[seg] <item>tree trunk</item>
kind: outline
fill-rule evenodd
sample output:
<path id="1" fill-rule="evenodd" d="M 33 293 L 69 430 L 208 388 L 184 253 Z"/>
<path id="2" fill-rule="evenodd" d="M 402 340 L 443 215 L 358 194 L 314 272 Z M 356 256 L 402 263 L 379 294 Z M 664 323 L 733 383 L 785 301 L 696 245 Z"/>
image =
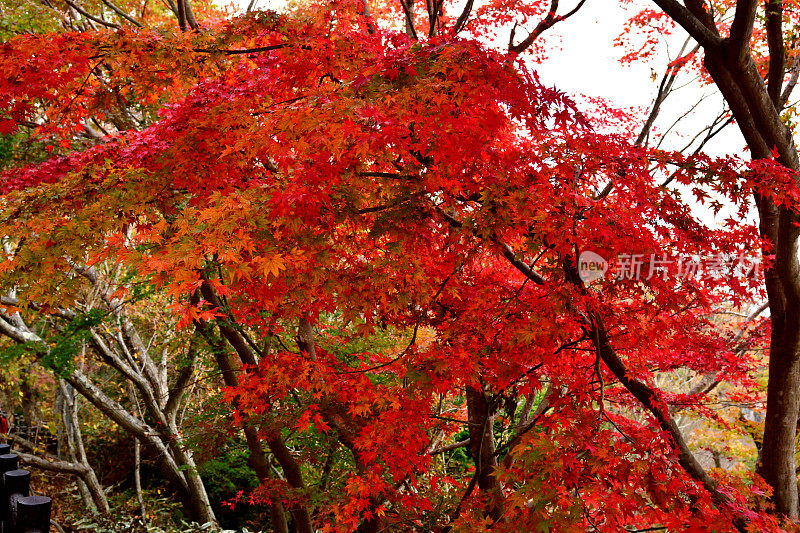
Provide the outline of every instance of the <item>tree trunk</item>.
<path id="1" fill-rule="evenodd" d="M 21 378 L 19 382 L 19 386 L 21 394 L 21 404 L 23 413 L 24 421 L 27 425 L 29 429 L 40 424 L 38 404 L 36 397 L 37 393 L 31 382 L 30 371 L 33 369 L 31 364 L 21 373 Z"/>
<path id="2" fill-rule="evenodd" d="M 797 261 L 797 240 L 796 215 L 788 210 L 777 206 L 772 199 L 757 195 L 755 199 L 760 218 L 760 234 L 773 245 L 770 252 L 775 254 L 774 268 L 765 273 L 765 281 L 768 294 L 772 329 L 770 343 L 769 375 L 763 448 L 758 471 L 773 488 L 773 497 L 776 511 L 793 518 L 798 517 L 798 499 L 795 450 L 796 426 L 800 404 L 800 300 L 799 287 L 800 279 Z M 750 57 L 742 64 L 738 64 L 723 50 L 717 53 L 707 52 L 705 64 L 729 104 L 747 142 L 753 159 L 772 159 L 772 148 L 778 151 L 780 163 L 796 172 L 800 167 L 795 146 L 789 141 L 791 135 L 782 123 L 778 111 L 770 99 L 762 79 Z"/>
<path id="3" fill-rule="evenodd" d="M 141 481 L 141 445 L 138 439 L 134 438 L 133 440 L 134 448 L 134 483 L 136 495 L 142 521 L 146 524 L 148 522 L 146 509 L 143 496 Z"/>
<path id="4" fill-rule="evenodd" d="M 124 430 L 137 438 L 143 443 L 155 448 L 163 474 L 177 485 L 182 494 L 184 504 L 192 519 L 201 523 L 211 523 L 216 526 L 217 522 L 204 487 L 199 480 L 193 460 L 182 448 L 183 444 L 180 435 L 171 431 L 167 428 L 159 432 L 140 421 L 117 402 L 107 396 L 83 374 L 76 370 L 66 380 L 106 416 L 115 422 Z"/>
<path id="5" fill-rule="evenodd" d="M 217 527 L 217 521 L 203 482 L 190 449 L 185 444 L 181 433 L 177 427 L 170 425 L 165 438 L 169 438 L 169 446 L 182 470 L 187 483 L 188 489 L 189 504 L 194 511 L 195 520 L 201 523 L 210 523 Z"/>
<path id="6" fill-rule="evenodd" d="M 110 513 L 110 507 L 102 487 L 93 469 L 89 464 L 82 438 L 74 389 L 62 379 L 59 383 L 59 391 L 62 396 L 62 418 L 64 425 L 67 445 L 72 462 L 84 468 L 84 473 L 79 473 L 78 485 L 82 498 L 92 512 L 105 514 Z"/>
<path id="7" fill-rule="evenodd" d="M 773 495 L 776 511 L 794 518 L 798 517 L 798 494 L 796 474 L 796 432 L 800 403 L 800 361 L 798 351 L 800 325 L 797 312 L 779 314 L 772 317 L 772 330 L 770 346 L 769 375 L 767 395 L 767 407 L 763 440 L 758 471 L 773 488 Z"/>
<path id="8" fill-rule="evenodd" d="M 224 384 L 229 387 L 236 387 L 238 383 L 238 373 L 220 338 L 216 336 L 209 324 L 195 321 L 195 327 L 211 346 L 217 363 L 222 373 Z M 249 454 L 249 463 L 254 470 L 261 483 L 267 482 L 271 477 L 269 464 L 256 431 L 251 424 L 246 414 L 242 419 L 241 426 L 245 436 Z M 282 459 L 277 459 L 283 469 L 289 484 L 294 488 L 301 489 L 306 488 L 297 462 L 280 439 L 276 437 L 267 442 L 275 456 L 275 450 L 287 452 Z M 305 505 L 293 505 L 290 509 L 298 533 L 313 533 L 314 529 L 311 520 L 310 513 Z M 274 529 L 276 533 L 288 533 L 288 525 L 283 505 L 279 502 L 272 502 L 270 509 Z M 228 328 L 220 323 L 220 329 L 225 337 L 238 336 L 234 328 Z M 243 363 L 253 365 L 257 362 L 249 351 L 243 356 L 239 355 Z M 237 338 L 230 344 L 239 350 L 248 350 L 242 338 Z M 208 297 L 214 297 L 213 293 L 208 292 Z M 234 401 L 234 409 L 238 405 Z M 215 305 L 220 304 L 217 299 Z"/>
<path id="9" fill-rule="evenodd" d="M 705 53 L 704 65 L 728 104 L 754 160 L 775 159 L 786 168 L 797 172 L 800 168 L 800 159 L 791 133 L 782 122 L 780 114 L 787 97 L 782 94 L 786 54 L 782 26 L 782 2 L 767 2 L 765 13 L 767 42 L 769 49 L 769 70 L 766 84 L 753 58 L 750 43 L 759 3 L 738 0 L 729 36 L 723 39 L 712 14 L 707 11 L 705 3 L 696 1 L 652 0 L 666 13 L 679 24 L 702 46 Z M 798 215 L 789 209 L 778 206 L 771 197 L 757 193 L 755 200 L 759 211 L 761 236 L 772 245 L 771 253 L 775 254 L 774 267 L 765 274 L 772 323 L 767 408 L 761 463 L 758 470 L 772 487 L 776 511 L 791 518 L 798 517 L 798 499 L 794 444 L 800 396 L 800 269 L 797 262 L 798 242 Z"/>
<path id="10" fill-rule="evenodd" d="M 142 521 L 147 524 L 147 514 L 142 491 L 141 480 L 141 444 L 139 439 L 133 437 L 134 451 L 134 484 L 137 500 L 139 507 Z M 142 417 L 141 410 L 133 388 L 132 384 L 128 385 L 128 394 L 131 404 L 136 407 L 136 413 L 140 420 Z"/>
<path id="11" fill-rule="evenodd" d="M 470 440 L 470 448 L 476 469 L 477 485 L 486 499 L 485 514 L 496 522 L 502 518 L 502 490 L 500 484 L 495 475 L 495 470 L 498 466 L 493 433 L 493 425 L 494 417 L 486 400 L 486 396 L 480 388 L 470 387 L 467 391 L 468 425 Z"/>

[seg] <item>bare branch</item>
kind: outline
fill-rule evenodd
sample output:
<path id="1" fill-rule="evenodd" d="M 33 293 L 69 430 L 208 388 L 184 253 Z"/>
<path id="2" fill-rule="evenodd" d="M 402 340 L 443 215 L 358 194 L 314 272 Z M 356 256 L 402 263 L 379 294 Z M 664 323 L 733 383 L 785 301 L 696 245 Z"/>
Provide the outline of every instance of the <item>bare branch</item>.
<path id="1" fill-rule="evenodd" d="M 429 450 L 428 453 L 430 455 L 437 455 L 463 447 L 469 446 L 471 441 L 468 437 L 467 439 L 455 442 L 448 445 L 445 445 L 438 448 Z"/>
<path id="2" fill-rule="evenodd" d="M 523 261 L 516 257 L 514 252 L 509 245 L 501 241 L 497 235 L 492 234 L 490 240 L 499 246 L 504 257 L 518 270 L 529 279 L 538 285 L 544 285 L 546 282 L 544 278 L 530 267 Z M 435 210 L 447 220 L 450 225 L 457 227 L 463 227 L 463 223 L 458 220 L 436 205 Z"/>
<path id="3" fill-rule="evenodd" d="M 513 42 L 514 33 L 513 29 L 509 42 L 509 50 L 516 53 L 520 53 L 530 47 L 539 36 L 557 23 L 567 19 L 579 11 L 584 5 L 587 0 L 582 0 L 570 11 L 564 15 L 558 16 L 556 13 L 559 4 L 559 0 L 551 0 L 551 5 L 550 10 L 547 15 L 525 39 L 515 46 Z"/>
<path id="4" fill-rule="evenodd" d="M 795 49 L 793 52 L 792 64 L 790 78 L 783 90 L 780 99 L 779 109 L 782 109 L 787 103 L 792 93 L 798 82 L 798 78 L 800 77 L 800 50 Z"/>
<path id="5" fill-rule="evenodd" d="M 656 118 L 660 112 L 661 106 L 667 97 L 671 92 L 680 69 L 680 66 L 670 66 L 666 70 L 662 78 L 657 95 L 654 100 L 653 105 L 640 133 L 635 142 L 636 146 L 644 144 L 649 135 Z M 699 43 L 689 52 L 685 55 L 682 54 L 689 43 L 689 38 L 683 44 L 679 52 L 676 61 L 680 61 L 689 57 L 700 49 Z"/>
<path id="6" fill-rule="evenodd" d="M 113 10 L 118 16 L 127 21 L 138 27 L 142 27 L 142 24 L 126 13 L 109 0 L 102 0 L 103 4 L 104 4 Z"/>
<path id="7" fill-rule="evenodd" d="M 96 17 L 92 15 L 76 4 L 69 0 L 65 0 L 67 4 L 74 9 L 79 13 L 92 21 L 102 25 L 109 28 L 119 29 L 119 25 L 105 21 Z"/>
<path id="8" fill-rule="evenodd" d="M 220 49 L 198 48 L 193 49 L 194 52 L 205 53 L 221 53 L 225 55 L 237 55 L 262 52 L 275 50 L 285 48 L 288 46 L 284 44 L 277 44 L 279 45 L 274 45 L 244 49 Z M 300 47 L 306 49 L 308 47 Z"/>
<path id="9" fill-rule="evenodd" d="M 86 466 L 76 463 L 51 459 L 42 458 L 32 454 L 17 451 L 13 453 L 19 455 L 21 464 L 34 466 L 42 470 L 53 472 L 75 475 L 82 478 L 86 473 L 88 469 Z"/>

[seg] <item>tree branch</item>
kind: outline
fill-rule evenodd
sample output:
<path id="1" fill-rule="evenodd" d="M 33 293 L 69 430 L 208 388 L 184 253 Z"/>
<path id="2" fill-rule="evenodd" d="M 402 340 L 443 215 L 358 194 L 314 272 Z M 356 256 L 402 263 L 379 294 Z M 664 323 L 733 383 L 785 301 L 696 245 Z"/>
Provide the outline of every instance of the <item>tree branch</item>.
<path id="1" fill-rule="evenodd" d="M 74 3 L 69 0 L 65 0 L 67 4 L 78 12 L 82 15 L 93 21 L 106 27 L 115 29 L 119 29 L 120 26 L 116 24 L 107 22 L 92 15 Z"/>
<path id="2" fill-rule="evenodd" d="M 509 245 L 501 241 L 497 235 L 493 233 L 490 237 L 490 240 L 499 246 L 504 257 L 518 270 L 529 279 L 538 285 L 544 285 L 547 281 L 523 261 L 516 257 L 514 252 Z M 434 209 L 454 227 L 463 227 L 463 223 L 458 220 L 449 214 L 439 206 L 434 206 Z"/>
<path id="3" fill-rule="evenodd" d="M 769 96 L 775 105 L 777 110 L 780 111 L 782 106 L 781 97 L 781 93 L 786 61 L 786 55 L 784 45 L 784 39 L 782 29 L 782 0 L 766 0 L 766 24 L 767 41 L 769 52 L 769 63 L 767 79 L 767 85 Z"/>
<path id="4" fill-rule="evenodd" d="M 457 20 L 453 30 L 454 34 L 458 34 L 465 27 L 474 5 L 474 0 L 467 0 L 463 10 L 462 11 Z"/>
<path id="5" fill-rule="evenodd" d="M 536 38 L 559 22 L 567 19 L 579 11 L 587 0 L 581 0 L 571 11 L 561 16 L 555 15 L 559 5 L 559 0 L 551 0 L 551 6 L 547 15 L 525 39 L 516 45 L 513 44 L 514 32 L 513 29 L 509 41 L 509 51 L 517 53 L 520 53 L 532 45 Z"/>
<path id="6" fill-rule="evenodd" d="M 794 50 L 793 53 L 792 64 L 790 78 L 782 92 L 778 109 L 782 109 L 787 103 L 793 91 L 797 84 L 800 77 L 800 50 Z"/>
<path id="7" fill-rule="evenodd" d="M 133 18 L 118 7 L 109 0 L 102 0 L 103 4 L 104 4 L 113 10 L 117 15 L 123 19 L 128 21 L 134 25 L 138 27 L 142 27 L 142 24 Z"/>
<path id="8" fill-rule="evenodd" d="M 682 27 L 700 44 L 707 48 L 718 49 L 723 42 L 716 29 L 712 30 L 697 17 L 697 7 L 693 5 L 695 14 L 675 0 L 653 0 L 658 6 Z M 699 9 L 707 15 L 704 8 L 700 4 Z"/>
<path id="9" fill-rule="evenodd" d="M 680 68 L 676 66 L 669 66 L 665 72 L 660 83 L 658 91 L 649 114 L 635 142 L 635 145 L 643 145 L 648 138 L 655 120 L 660 112 L 661 106 L 672 90 Z M 700 44 L 696 45 L 692 50 L 685 55 L 682 54 L 689 43 L 689 38 L 683 44 L 677 56 L 676 61 L 689 57 L 700 49 Z"/>
<path id="10" fill-rule="evenodd" d="M 23 452 L 15 451 L 14 453 L 18 455 L 22 464 L 31 465 L 45 471 L 63 473 L 77 476 L 81 478 L 85 476 L 88 469 L 85 465 L 55 459 L 43 458 Z"/>
<path id="11" fill-rule="evenodd" d="M 747 55 L 749 55 L 749 42 L 752 34 L 758 2 L 757 0 L 738 0 L 736 3 L 736 9 L 729 36 L 727 40 L 728 53 L 732 55 L 737 65 L 743 65 Z"/>
<path id="12" fill-rule="evenodd" d="M 467 439 L 439 447 L 439 448 L 429 450 L 428 453 L 430 455 L 437 455 L 463 447 L 469 446 L 471 441 L 468 437 Z"/>
<path id="13" fill-rule="evenodd" d="M 173 385 L 170 389 L 168 398 L 164 408 L 164 412 L 167 419 L 174 423 L 177 412 L 186 393 L 186 388 L 194 374 L 197 356 L 193 341 L 191 339 L 188 349 L 188 362 L 181 368 L 177 377 Z"/>
<path id="14" fill-rule="evenodd" d="M 406 32 L 408 36 L 414 40 L 419 40 L 414 23 L 413 18 L 413 14 L 411 11 L 411 7 L 408 5 L 407 0 L 399 0 L 403 9 L 405 15 L 406 21 Z"/>

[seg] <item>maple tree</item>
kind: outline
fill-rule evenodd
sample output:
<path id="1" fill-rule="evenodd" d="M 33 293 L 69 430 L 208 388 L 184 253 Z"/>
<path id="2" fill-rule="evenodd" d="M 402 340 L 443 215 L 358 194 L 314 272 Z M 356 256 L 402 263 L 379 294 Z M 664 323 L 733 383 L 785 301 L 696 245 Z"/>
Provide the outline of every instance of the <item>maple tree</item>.
<path id="1" fill-rule="evenodd" d="M 102 1 L 119 22 L 73 8 L 100 27 L 16 36 L 3 43 L 0 132 L 15 139 L 27 133 L 43 146 L 42 161 L 3 172 L 0 234 L 6 249 L 0 279 L 7 292 L 0 329 L 139 441 L 162 452 L 163 472 L 180 486 L 193 519 L 214 523 L 216 519 L 176 414 L 201 352 L 217 365 L 235 424 L 243 434 L 260 487 L 242 498 L 269 506 L 274 531 L 299 531 L 617 529 L 632 528 L 778 530 L 798 515 L 794 440 L 798 415 L 796 230 L 796 151 L 780 115 L 786 62 L 777 58 L 784 37 L 772 1 L 765 21 L 766 51 L 753 27 L 757 5 L 743 0 L 710 14 L 699 1 L 653 0 L 663 11 L 646 17 L 676 20 L 700 45 L 669 69 L 689 66 L 701 48 L 711 80 L 719 86 L 749 144 L 753 162 L 666 151 L 645 146 L 650 119 L 639 137 L 604 133 L 565 94 L 541 84 L 525 59 L 542 51 L 540 36 L 581 8 L 560 12 L 558 2 L 493 2 L 461 10 L 442 2 L 393 4 L 342 1 L 302 5 L 287 14 L 256 12 L 228 19 L 210 9 L 199 19 L 184 0 L 150 21 Z M 757 402 L 761 345 L 770 346 L 766 420 L 759 472 L 710 470 L 702 465 L 676 420 L 678 409 L 710 424 L 730 425 L 706 403 L 710 383 L 725 380 L 731 401 Z M 672 261 L 640 278 L 607 276 L 589 283 L 580 276 L 578 258 L 586 249 L 614 257 L 739 257 L 763 249 L 766 274 L 733 275 L 686 277 Z M 48 333 L 50 329 L 83 341 L 98 361 L 114 370 L 146 408 L 137 415 L 95 384 L 83 361 Z M 770 326 L 749 317 L 739 323 L 721 323 L 719 309 L 739 309 L 768 296 Z M 718 212 L 721 198 L 733 208 L 722 227 L 703 223 L 697 204 Z M 701 378 L 690 391 L 657 386 L 658 378 L 686 373 Z M 156 329 L 162 355 L 141 341 L 145 329 Z M 481 42 L 504 31 L 511 37 L 501 50 Z M 758 228 L 745 216 L 755 200 L 762 221 Z"/>

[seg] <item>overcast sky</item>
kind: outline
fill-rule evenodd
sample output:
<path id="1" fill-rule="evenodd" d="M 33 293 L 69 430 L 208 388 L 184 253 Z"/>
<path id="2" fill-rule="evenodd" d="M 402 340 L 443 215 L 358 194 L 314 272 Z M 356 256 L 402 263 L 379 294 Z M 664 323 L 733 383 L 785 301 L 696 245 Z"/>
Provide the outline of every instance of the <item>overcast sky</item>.
<path id="1" fill-rule="evenodd" d="M 621 33 L 628 11 L 622 9 L 617 3 L 606 0 L 589 0 L 583 8 L 572 17 L 556 25 L 544 35 L 554 48 L 560 44 L 560 50 L 554 49 L 547 61 L 538 68 L 541 78 L 568 92 L 577 92 L 610 99 L 623 106 L 643 106 L 649 104 L 656 85 L 651 79 L 649 67 L 642 65 L 624 67 L 618 62 L 622 52 L 611 44 Z M 569 5 L 561 8 L 568 9 Z"/>

